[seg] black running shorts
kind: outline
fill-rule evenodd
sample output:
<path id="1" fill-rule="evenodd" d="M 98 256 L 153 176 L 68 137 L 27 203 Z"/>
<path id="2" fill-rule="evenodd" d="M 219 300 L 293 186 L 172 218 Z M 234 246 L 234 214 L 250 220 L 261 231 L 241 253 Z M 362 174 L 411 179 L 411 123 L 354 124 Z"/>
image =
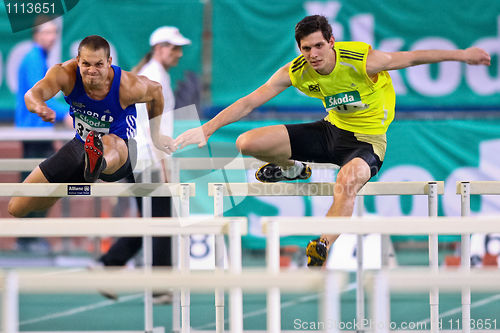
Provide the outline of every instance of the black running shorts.
<path id="1" fill-rule="evenodd" d="M 67 143 L 58 151 L 47 159 L 42 162 L 39 166 L 44 175 L 50 183 L 66 183 L 70 182 L 79 183 L 85 183 L 84 175 L 85 161 L 84 143 L 75 137 Z M 124 165 L 113 174 L 109 175 L 105 174 L 101 174 L 99 178 L 105 181 L 110 182 L 117 181 L 125 177 L 132 172 L 132 167 L 129 156 L 127 160 Z M 126 139 L 127 146 L 128 148 L 128 143 Z"/>
<path id="2" fill-rule="evenodd" d="M 325 120 L 322 120 L 310 123 L 285 125 L 288 131 L 291 147 L 292 154 L 291 159 L 305 162 L 332 163 L 342 167 L 351 160 L 357 157 L 362 158 L 370 167 L 372 177 L 377 174 L 382 165 L 385 153 L 387 143 L 385 134 L 379 135 L 370 135 L 351 132 L 339 128 Z"/>

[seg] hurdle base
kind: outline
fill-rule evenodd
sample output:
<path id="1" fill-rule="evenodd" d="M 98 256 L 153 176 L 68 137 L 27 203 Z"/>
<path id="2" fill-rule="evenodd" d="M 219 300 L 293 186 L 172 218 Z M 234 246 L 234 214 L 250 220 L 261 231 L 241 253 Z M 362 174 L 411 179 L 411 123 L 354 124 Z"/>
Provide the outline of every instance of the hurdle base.
<path id="1" fill-rule="evenodd" d="M 145 331 L 145 333 L 165 333 L 165 328 L 163 327 L 154 327 L 152 331 Z"/>

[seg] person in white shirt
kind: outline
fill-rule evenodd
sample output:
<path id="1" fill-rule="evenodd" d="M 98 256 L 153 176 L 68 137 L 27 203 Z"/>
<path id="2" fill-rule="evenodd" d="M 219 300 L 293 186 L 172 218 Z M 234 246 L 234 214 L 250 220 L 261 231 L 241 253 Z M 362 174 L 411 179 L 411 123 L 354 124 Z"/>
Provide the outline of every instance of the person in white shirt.
<path id="1" fill-rule="evenodd" d="M 164 109 L 161 119 L 147 119 L 146 104 L 137 104 L 137 133 L 136 137 L 137 145 L 137 165 L 134 170 L 134 174 L 139 174 L 147 168 L 152 168 L 152 182 L 164 182 L 169 180 L 166 172 L 163 167 L 162 159 L 167 158 L 165 154 L 155 149 L 151 142 L 149 131 L 150 121 L 161 121 L 161 133 L 173 137 L 174 110 L 175 102 L 168 70 L 178 65 L 180 59 L 183 55 L 183 46 L 191 44 L 190 40 L 184 37 L 176 27 L 168 26 L 163 26 L 158 28 L 151 34 L 149 42 L 151 49 L 131 72 L 145 76 L 150 80 L 159 82 L 162 86 L 164 101 Z M 99 262 L 105 266 L 122 266 L 137 253 L 142 246 L 142 238 L 124 237 L 117 240 L 112 246 L 109 251 L 100 258 Z M 154 237 L 153 242 L 153 266 L 171 266 L 171 237 Z M 158 217 L 171 216 L 171 206 L 169 197 L 153 197 L 152 202 L 152 217 Z M 171 293 L 161 293 L 154 296 L 154 303 L 168 303 L 171 299 Z M 117 299 L 119 297 L 113 292 L 102 292 L 103 295 L 109 298 Z M 142 205 L 142 200 L 138 199 L 139 211 Z M 131 174 L 129 181 L 134 181 Z"/>
<path id="2" fill-rule="evenodd" d="M 151 80 L 159 82 L 162 86 L 165 103 L 162 121 L 162 127 L 166 135 L 173 136 L 173 122 L 174 120 L 173 113 L 175 102 L 174 94 L 171 87 L 171 80 L 168 71 L 169 69 L 178 65 L 180 59 L 183 55 L 183 46 L 188 45 L 192 42 L 183 36 L 176 27 L 168 26 L 164 26 L 155 30 L 150 37 L 150 42 L 151 50 L 145 55 L 141 61 L 131 72 L 146 76 Z M 137 121 L 142 124 L 148 124 L 147 120 L 142 122 L 139 120 Z"/>

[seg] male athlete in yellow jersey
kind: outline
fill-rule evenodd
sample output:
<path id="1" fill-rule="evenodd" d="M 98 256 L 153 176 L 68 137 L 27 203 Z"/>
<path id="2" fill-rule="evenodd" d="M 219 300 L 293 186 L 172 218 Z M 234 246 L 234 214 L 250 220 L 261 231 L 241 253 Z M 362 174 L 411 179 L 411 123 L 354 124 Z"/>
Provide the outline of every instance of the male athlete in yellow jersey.
<path id="1" fill-rule="evenodd" d="M 312 172 L 304 162 L 334 163 L 342 167 L 337 176 L 333 203 L 326 216 L 351 216 L 356 195 L 365 183 L 380 170 L 386 149 L 386 131 L 394 117 L 395 95 L 390 76 L 387 71 L 406 68 L 411 66 L 448 61 L 458 61 L 474 65 L 490 65 L 490 56 L 484 50 L 474 47 L 463 50 L 423 50 L 404 52 L 385 52 L 373 50 L 370 45 L 360 42 L 335 42 L 330 25 L 325 17 L 316 15 L 306 17 L 295 26 L 295 36 L 301 55 L 275 72 L 267 82 L 253 92 L 237 101 L 222 111 L 214 118 L 200 127 L 187 131 L 176 138 L 175 145 L 181 148 L 190 144 L 198 144 L 201 148 L 216 130 L 240 119 L 292 85 L 309 96 L 321 99 L 328 113 L 324 119 L 316 122 L 292 125 L 277 125 L 254 129 L 242 134 L 236 141 L 237 148 L 243 153 L 268 162 L 257 171 L 256 178 L 262 182 L 275 182 L 284 180 L 307 179 Z M 329 247 L 339 235 L 323 235 L 318 239 L 310 242 L 307 248 L 308 266 L 321 266 L 325 261 Z"/>

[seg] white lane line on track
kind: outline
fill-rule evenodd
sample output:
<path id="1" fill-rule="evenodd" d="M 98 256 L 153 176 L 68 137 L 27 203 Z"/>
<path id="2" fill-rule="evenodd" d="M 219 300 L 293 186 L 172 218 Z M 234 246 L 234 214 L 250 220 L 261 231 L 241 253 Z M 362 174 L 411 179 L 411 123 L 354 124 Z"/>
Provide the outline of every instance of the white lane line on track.
<path id="1" fill-rule="evenodd" d="M 491 296 L 475 302 L 472 302 L 470 308 L 475 308 L 486 305 L 490 303 L 495 301 L 500 300 L 500 294 L 496 294 L 496 295 Z M 461 313 L 462 309 L 461 307 L 457 307 L 457 308 L 450 310 L 440 314 L 439 317 L 440 319 L 443 318 L 459 313 Z M 426 324 L 430 323 L 430 318 L 427 318 L 427 319 L 419 321 L 418 324 Z"/>
<path id="2" fill-rule="evenodd" d="M 286 302 L 281 303 L 281 309 L 296 305 L 297 304 L 306 302 L 314 300 L 319 298 L 318 293 L 313 295 L 309 295 L 300 297 L 296 299 Z M 243 314 L 243 319 L 245 319 L 257 316 L 263 315 L 267 313 L 267 308 L 262 308 L 264 309 L 257 310 Z M 197 330 L 202 330 L 217 326 L 215 322 L 211 322 L 198 327 L 192 329 Z M 341 292 L 347 292 L 356 289 L 356 283 L 351 283 Z M 229 324 L 229 318 L 225 318 L 225 324 Z"/>
<path id="3" fill-rule="evenodd" d="M 62 312 L 47 315 L 40 317 L 27 320 L 20 322 L 19 326 L 32 324 L 53 319 L 69 316 L 87 311 L 95 310 L 96 309 L 105 307 L 116 304 L 130 301 L 141 298 L 145 294 L 137 294 L 121 297 L 116 301 L 112 300 L 108 300 L 84 306 L 79 307 Z"/>

